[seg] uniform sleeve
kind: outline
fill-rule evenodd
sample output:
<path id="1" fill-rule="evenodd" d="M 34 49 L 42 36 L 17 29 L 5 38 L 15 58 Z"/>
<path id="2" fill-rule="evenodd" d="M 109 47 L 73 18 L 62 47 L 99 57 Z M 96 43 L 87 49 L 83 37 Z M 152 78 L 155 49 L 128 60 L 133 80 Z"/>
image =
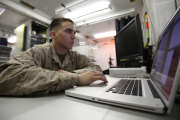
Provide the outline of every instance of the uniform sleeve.
<path id="1" fill-rule="evenodd" d="M 44 62 L 40 59 L 43 59 L 43 55 L 34 52 L 32 48 L 30 50 L 19 55 L 13 58 L 13 59 L 6 63 L 1 65 L 0 68 L 0 95 L 20 96 L 29 95 L 47 94 L 49 93 L 56 92 L 72 87 L 77 79 L 77 73 L 64 72 L 52 71 L 47 69 L 43 69 L 40 65 Z"/>
<path id="2" fill-rule="evenodd" d="M 92 70 L 96 70 L 102 72 L 102 71 L 99 65 L 96 65 L 94 62 L 94 60 L 90 60 L 89 58 L 84 55 L 83 55 L 76 53 L 76 69 L 78 69 L 73 72 L 80 74 L 78 73 L 82 73 Z"/>

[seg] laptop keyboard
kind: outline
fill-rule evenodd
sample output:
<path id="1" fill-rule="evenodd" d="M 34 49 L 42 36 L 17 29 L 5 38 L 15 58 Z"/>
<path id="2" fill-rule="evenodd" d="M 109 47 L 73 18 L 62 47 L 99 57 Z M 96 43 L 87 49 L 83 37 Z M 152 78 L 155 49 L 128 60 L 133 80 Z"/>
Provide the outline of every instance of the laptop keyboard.
<path id="1" fill-rule="evenodd" d="M 141 80 L 131 80 L 123 79 L 121 80 L 116 84 L 105 92 L 110 92 L 120 94 L 131 95 L 138 96 L 142 96 L 142 85 Z"/>

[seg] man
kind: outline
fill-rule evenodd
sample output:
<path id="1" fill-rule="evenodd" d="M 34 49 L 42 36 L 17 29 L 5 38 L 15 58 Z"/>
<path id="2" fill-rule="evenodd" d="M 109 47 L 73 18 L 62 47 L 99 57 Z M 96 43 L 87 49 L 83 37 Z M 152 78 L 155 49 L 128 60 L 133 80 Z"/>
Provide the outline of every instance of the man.
<path id="1" fill-rule="evenodd" d="M 2 64 L 0 67 L 0 95 L 17 96 L 31 95 L 46 94 L 60 91 L 74 86 L 75 85 L 81 86 L 84 85 L 88 85 L 97 80 L 101 80 L 107 82 L 106 78 L 104 76 L 101 71 L 100 67 L 91 62 L 86 56 L 78 54 L 78 53 L 71 51 L 71 49 L 74 43 L 75 35 L 75 26 L 73 21 L 69 19 L 63 18 L 57 18 L 52 21 L 50 28 L 50 34 L 53 42 L 41 45 L 28 49 L 27 51 L 16 56 L 6 63 Z"/>

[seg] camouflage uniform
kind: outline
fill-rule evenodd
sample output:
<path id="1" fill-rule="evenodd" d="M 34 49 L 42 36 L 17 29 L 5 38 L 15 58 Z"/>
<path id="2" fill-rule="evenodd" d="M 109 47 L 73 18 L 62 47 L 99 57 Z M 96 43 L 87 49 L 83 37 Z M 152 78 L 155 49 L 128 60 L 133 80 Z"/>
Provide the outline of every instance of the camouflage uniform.
<path id="1" fill-rule="evenodd" d="M 78 53 L 71 51 L 68 52 L 64 59 L 63 63 L 60 62 L 58 55 L 57 55 L 53 46 L 51 43 L 47 43 L 43 45 L 39 45 L 28 50 L 14 57 L 9 61 L 6 63 L 0 65 L 0 95 L 5 95 L 18 96 L 29 95 L 46 94 L 63 90 L 72 87 L 76 84 L 77 76 L 80 73 L 91 70 L 97 70 L 101 71 L 100 67 L 91 62 L 86 56 L 78 54 Z M 65 70 L 60 72 L 58 70 Z"/>

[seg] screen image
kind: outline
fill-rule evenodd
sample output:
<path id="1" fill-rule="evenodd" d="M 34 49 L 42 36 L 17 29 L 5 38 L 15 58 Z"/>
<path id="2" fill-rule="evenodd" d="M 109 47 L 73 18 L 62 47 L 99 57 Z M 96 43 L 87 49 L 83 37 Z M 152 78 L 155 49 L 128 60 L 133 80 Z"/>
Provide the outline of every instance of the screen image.
<path id="1" fill-rule="evenodd" d="M 153 66 L 156 71 L 157 73 L 157 71 L 160 72 L 162 71 L 163 62 L 161 61 L 164 59 L 165 55 L 166 47 L 168 45 L 168 41 L 169 37 L 168 39 L 169 35 L 169 32 L 167 32 L 161 40 L 159 44 L 157 53 L 156 54 L 155 59 L 156 63 L 155 61 Z"/>
<path id="2" fill-rule="evenodd" d="M 179 35 L 180 27 L 180 11 L 178 11 L 175 16 L 165 30 L 160 39 L 158 47 L 154 61 L 153 68 L 151 75 L 155 81 L 154 81 L 161 91 L 166 98 L 169 99 L 171 92 L 177 69 L 179 63 L 180 53 L 180 33 Z"/>
<path id="3" fill-rule="evenodd" d="M 164 75 L 168 75 L 164 78 L 166 79 L 162 78 L 162 80 L 161 84 L 163 91 L 164 89 L 164 93 L 167 98 L 169 98 L 171 91 L 173 82 L 176 72 L 178 65 L 180 54 L 180 46 L 177 48 L 173 49 L 169 51 L 167 56 L 165 68 L 163 72 Z"/>
<path id="4" fill-rule="evenodd" d="M 120 63 L 120 59 L 126 59 L 138 56 L 142 56 L 143 54 L 143 46 L 142 33 L 140 23 L 139 16 L 137 16 L 134 18 L 123 28 L 122 29 L 116 36 L 115 38 L 116 48 L 117 64 L 118 66 Z"/>

